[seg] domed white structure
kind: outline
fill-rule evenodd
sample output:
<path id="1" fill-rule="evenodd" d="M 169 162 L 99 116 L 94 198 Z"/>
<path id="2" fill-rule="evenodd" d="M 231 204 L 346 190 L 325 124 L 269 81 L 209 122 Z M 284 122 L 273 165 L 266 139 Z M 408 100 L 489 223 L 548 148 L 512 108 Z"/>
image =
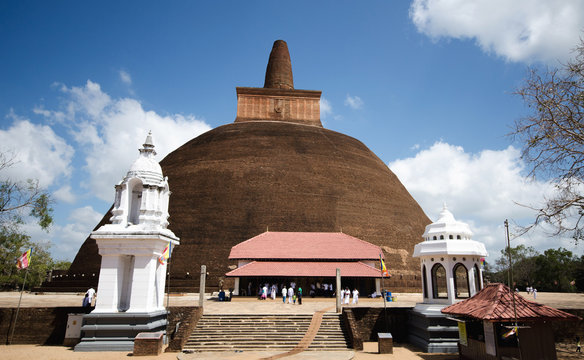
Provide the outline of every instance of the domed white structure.
<path id="1" fill-rule="evenodd" d="M 480 267 L 481 258 L 488 255 L 484 244 L 477 241 L 472 240 L 472 232 L 467 224 L 456 220 L 451 212 L 444 206 L 437 221 L 427 226 L 423 235 L 424 241 L 415 246 L 413 256 L 421 258 L 421 268 L 423 287 L 424 303 L 451 304 L 455 302 L 474 295 L 483 287 L 482 271 Z"/>
<path id="2" fill-rule="evenodd" d="M 441 309 L 448 305 L 472 296 L 483 287 L 482 269 L 480 267 L 481 258 L 488 255 L 484 245 L 477 241 L 472 240 L 472 232 L 467 224 L 456 220 L 451 212 L 444 206 L 437 221 L 426 226 L 423 236 L 424 241 L 415 245 L 413 256 L 420 258 L 423 292 L 423 303 L 418 303 L 410 313 L 409 323 L 410 329 L 409 338 L 410 342 L 430 353 L 442 352 L 451 353 L 458 352 L 458 325 L 441 313 Z"/>
<path id="3" fill-rule="evenodd" d="M 167 179 L 163 175 L 161 167 L 154 158 L 155 153 L 151 134 L 148 135 L 138 158 L 133 164 L 123 180 L 115 186 L 116 192 L 115 201 L 112 213 L 111 224 L 106 224 L 90 234 L 98 245 L 101 262 L 98 287 L 98 295 L 95 308 L 91 313 L 84 316 L 83 321 L 81 342 L 75 347 L 75 351 L 125 351 L 133 349 L 133 338 L 140 332 L 161 331 L 165 333 L 167 312 L 163 304 L 167 265 L 166 261 L 173 247 L 179 244 L 179 238 L 167 228 L 169 215 L 168 210 L 170 193 Z"/>

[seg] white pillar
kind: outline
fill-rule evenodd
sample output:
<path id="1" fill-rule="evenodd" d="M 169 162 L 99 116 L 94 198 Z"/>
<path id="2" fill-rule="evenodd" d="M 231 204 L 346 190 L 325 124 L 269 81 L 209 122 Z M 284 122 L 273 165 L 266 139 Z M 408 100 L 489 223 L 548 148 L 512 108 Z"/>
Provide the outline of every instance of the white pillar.
<path id="1" fill-rule="evenodd" d="M 234 288 L 233 295 L 239 295 L 240 282 L 240 278 L 238 277 L 236 277 L 234 281 Z"/>
<path id="2" fill-rule="evenodd" d="M 106 256 L 102 255 L 100 275 L 99 277 L 98 288 L 99 292 L 96 301 L 96 305 L 95 312 L 117 312 L 120 293 L 119 292 L 121 284 L 119 280 L 121 264 L 121 257 L 116 255 L 110 256 Z"/>

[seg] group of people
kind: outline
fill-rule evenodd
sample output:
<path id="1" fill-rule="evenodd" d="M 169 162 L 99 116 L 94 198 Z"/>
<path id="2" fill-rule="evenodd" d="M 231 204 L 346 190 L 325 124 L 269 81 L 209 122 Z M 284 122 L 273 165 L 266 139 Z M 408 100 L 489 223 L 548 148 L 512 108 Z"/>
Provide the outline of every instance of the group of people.
<path id="1" fill-rule="evenodd" d="M 294 304 L 298 303 L 300 306 L 302 303 L 302 299 L 303 291 L 301 287 L 296 288 L 296 283 L 292 281 L 288 287 L 284 284 L 280 284 L 280 288 L 277 284 L 272 284 L 266 283 L 259 286 L 258 293 L 258 298 L 261 300 L 265 300 L 269 298 L 275 300 L 279 292 L 281 294 L 283 303 Z M 309 285 L 311 288 L 309 293 L 312 298 L 316 295 L 328 297 L 332 297 L 336 295 L 332 284 L 323 284 L 318 283 Z M 347 305 L 351 303 L 354 304 L 358 304 L 359 296 L 359 292 L 356 287 L 352 292 L 348 287 L 340 290 L 341 303 Z M 251 283 L 247 285 L 251 289 Z"/>
<path id="2" fill-rule="evenodd" d="M 334 293 L 334 288 L 332 283 L 326 284 L 328 283 L 322 283 L 318 282 L 315 284 L 311 284 L 310 296 L 313 297 L 318 296 L 333 297 L 335 292 Z"/>
<path id="3" fill-rule="evenodd" d="M 288 298 L 288 303 L 292 304 L 296 304 L 297 300 L 299 305 L 302 304 L 302 288 L 300 287 L 296 290 L 296 282 L 291 282 L 288 288 L 283 284 L 281 286 L 281 292 L 284 304 Z M 258 294 L 260 300 L 265 300 L 269 297 L 273 300 L 275 300 L 277 296 L 278 291 L 278 287 L 275 283 L 270 286 L 267 282 L 264 285 L 260 287 Z"/>
<path id="4" fill-rule="evenodd" d="M 536 299 L 537 293 L 537 289 L 532 287 L 527 287 L 526 290 L 528 294 L 533 294 L 534 299 Z"/>
<path id="5" fill-rule="evenodd" d="M 359 294 L 359 292 L 355 287 L 351 294 L 350 288 L 346 287 L 345 289 L 341 289 L 340 298 L 341 296 L 341 303 L 347 305 L 350 303 L 350 298 L 352 293 L 353 298 L 352 303 L 353 304 L 358 304 Z"/>
<path id="6" fill-rule="evenodd" d="M 281 291 L 282 295 L 284 305 L 285 304 L 287 299 L 289 304 L 296 304 L 296 300 L 300 306 L 302 303 L 302 289 L 300 286 L 297 291 L 295 288 L 296 283 L 292 282 L 289 288 L 283 286 Z"/>

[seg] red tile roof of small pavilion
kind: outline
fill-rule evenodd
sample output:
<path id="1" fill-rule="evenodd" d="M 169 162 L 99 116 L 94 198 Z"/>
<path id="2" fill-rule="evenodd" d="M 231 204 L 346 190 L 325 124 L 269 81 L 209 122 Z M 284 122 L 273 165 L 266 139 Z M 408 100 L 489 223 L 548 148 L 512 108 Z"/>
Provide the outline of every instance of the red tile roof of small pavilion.
<path id="1" fill-rule="evenodd" d="M 345 260 L 351 259 L 360 260 L 378 260 L 382 252 L 380 247 L 343 233 L 307 232 L 264 232 L 231 248 L 229 259 L 310 259 Z"/>
<path id="2" fill-rule="evenodd" d="M 227 273 L 226 276 L 231 277 L 258 276 L 291 276 L 312 277 L 316 276 L 321 277 L 336 277 L 336 268 L 339 268 L 343 277 L 381 277 L 380 270 L 358 261 L 337 262 L 279 261 L 254 261 Z"/>
<path id="3" fill-rule="evenodd" d="M 447 314 L 474 318 L 483 320 L 500 321 L 513 321 L 515 318 L 513 304 L 513 294 L 515 297 L 515 305 L 518 321 L 551 319 L 564 320 L 573 320 L 578 319 L 578 317 L 563 311 L 534 302 L 526 299 L 520 295 L 511 291 L 506 285 L 499 283 L 494 283 L 488 285 L 480 291 L 474 296 L 470 298 L 442 309 L 442 313 Z"/>

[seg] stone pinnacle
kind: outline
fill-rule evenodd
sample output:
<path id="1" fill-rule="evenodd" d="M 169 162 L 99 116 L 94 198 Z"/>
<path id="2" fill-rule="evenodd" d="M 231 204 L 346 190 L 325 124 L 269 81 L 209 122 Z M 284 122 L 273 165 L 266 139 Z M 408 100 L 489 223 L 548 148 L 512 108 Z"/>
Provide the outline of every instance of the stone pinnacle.
<path id="1" fill-rule="evenodd" d="M 292 70 L 290 56 L 286 42 L 282 40 L 276 40 L 273 45 L 266 71 L 264 88 L 273 88 L 293 90 L 294 88 Z"/>

